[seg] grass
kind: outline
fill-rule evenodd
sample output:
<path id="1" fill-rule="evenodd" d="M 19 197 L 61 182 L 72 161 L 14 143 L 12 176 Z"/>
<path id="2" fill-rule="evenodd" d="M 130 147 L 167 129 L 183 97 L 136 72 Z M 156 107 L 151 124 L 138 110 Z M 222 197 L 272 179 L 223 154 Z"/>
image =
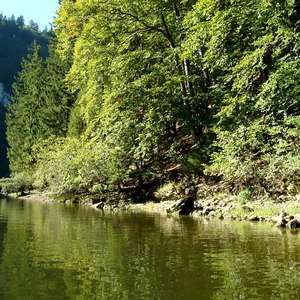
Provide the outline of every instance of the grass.
<path id="1" fill-rule="evenodd" d="M 268 200 L 270 201 L 256 201 L 244 204 L 239 204 L 232 210 L 232 214 L 242 218 L 250 215 L 254 215 L 262 217 L 270 217 L 277 216 L 281 213 L 284 212 L 288 214 L 289 215 L 295 215 L 300 214 L 300 202 L 295 200 L 293 200 L 283 203 L 276 203 L 272 201 Z M 249 206 L 249 207 L 254 210 L 250 212 L 245 209 L 245 206 Z"/>

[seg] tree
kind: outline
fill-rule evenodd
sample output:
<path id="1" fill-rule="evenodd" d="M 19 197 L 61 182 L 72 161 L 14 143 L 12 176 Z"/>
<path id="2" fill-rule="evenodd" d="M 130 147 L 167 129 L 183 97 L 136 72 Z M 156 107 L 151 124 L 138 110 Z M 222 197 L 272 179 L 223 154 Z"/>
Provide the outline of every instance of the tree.
<path id="1" fill-rule="evenodd" d="M 29 29 L 31 29 L 33 31 L 39 31 L 39 27 L 37 23 L 32 20 L 30 20 L 29 23 Z"/>
<path id="2" fill-rule="evenodd" d="M 142 182 L 141 174 L 161 173 L 166 166 L 184 160 L 184 152 L 205 136 L 205 131 L 211 118 L 208 106 L 208 99 L 204 94 L 205 86 L 196 66 L 192 66 L 188 60 L 180 56 L 181 46 L 184 40 L 183 20 L 185 15 L 195 2 L 176 1 L 172 2 L 150 1 L 114 1 L 104 4 L 91 0 L 87 6 L 81 2 L 63 1 L 56 22 L 56 33 L 58 37 L 60 52 L 63 57 L 72 57 L 73 64 L 67 77 L 68 84 L 73 91 L 79 91 L 79 96 L 72 114 L 72 124 L 85 124 L 85 129 L 80 131 L 84 136 L 92 134 L 99 144 L 108 144 L 112 157 L 107 160 L 116 161 L 114 173 L 124 170 L 120 178 L 130 171 L 133 178 L 138 177 Z"/>
<path id="3" fill-rule="evenodd" d="M 213 154 L 213 164 L 207 168 L 207 174 L 219 176 L 223 181 L 238 190 L 248 187 L 253 188 L 258 192 L 283 193 L 287 190 L 291 192 L 297 192 L 300 165 L 299 140 L 299 81 L 298 77 L 299 53 L 299 34 L 295 15 L 298 9 L 298 1 L 293 2 L 283 1 L 240 1 L 234 5 L 228 5 L 218 9 L 217 4 L 211 0 L 206 0 L 197 3 L 187 21 L 190 31 L 187 40 L 187 46 L 190 58 L 198 64 L 202 64 L 209 71 L 209 75 L 213 80 L 213 100 L 219 109 L 215 131 L 218 136 L 216 145 L 220 149 Z"/>
<path id="4" fill-rule="evenodd" d="M 45 62 L 44 72 L 43 76 L 44 80 L 44 84 L 42 88 L 40 97 L 44 100 L 41 115 L 47 136 L 66 136 L 68 131 L 70 110 L 74 102 L 74 97 L 67 89 L 64 81 L 66 74 L 69 69 L 69 65 L 67 62 L 63 62 L 57 54 L 55 40 L 53 40 L 49 46 L 49 55 Z"/>
<path id="5" fill-rule="evenodd" d="M 6 128 L 4 120 L 5 120 L 5 114 L 6 110 L 4 105 L 0 100 L 0 162 L 1 168 L 0 172 L 1 176 L 8 176 L 9 172 L 8 173 L 8 168 L 6 160 L 7 150 L 7 143 L 5 137 Z"/>
<path id="6" fill-rule="evenodd" d="M 28 52 L 28 48 L 30 47 L 34 40 L 40 45 L 42 49 L 41 51 L 44 58 L 47 54 L 47 45 L 49 37 L 49 32 L 47 33 L 33 32 L 25 27 L 25 22 L 23 17 L 21 16 L 16 19 L 14 17 L 8 18 L 0 14 L 0 44 L 2 45 L 0 51 L 0 67 L 1 71 L 0 78 L 0 94 L 6 98 L 5 103 L 8 101 L 12 92 L 12 84 L 16 75 L 20 70 L 22 58 L 26 56 Z M 1 165 L 0 176 L 7 176 L 8 162 L 6 156 L 6 149 L 7 144 L 5 140 L 5 131 L 1 131 L 0 138 L 1 142 L 0 146 L 2 150 L 0 154 Z M 4 127 L 5 119 L 4 114 L 1 114 L 0 122 Z M 2 91 L 2 84 L 4 89 Z M 1 102 L 4 99 L 0 99 Z"/>
<path id="7" fill-rule="evenodd" d="M 44 62 L 40 55 L 40 47 L 34 43 L 30 54 L 24 61 L 22 65 L 22 70 L 19 74 L 14 86 L 13 100 L 9 108 L 7 119 L 8 130 L 7 134 L 9 146 L 9 158 L 12 172 L 18 172 L 23 169 L 29 169 L 34 165 L 33 146 L 51 136 L 65 136 L 67 132 L 70 106 L 72 105 L 72 96 L 66 89 L 63 82 L 66 70 L 66 67 L 57 56 L 52 45 L 50 51 L 50 55 Z"/>
<path id="8" fill-rule="evenodd" d="M 19 16 L 16 21 L 16 23 L 19 28 L 23 28 L 25 24 L 25 21 L 23 16 Z"/>
<path id="9" fill-rule="evenodd" d="M 35 43 L 26 59 L 22 62 L 22 70 L 18 75 L 17 79 L 13 86 L 13 95 L 11 104 L 9 105 L 7 117 L 7 138 L 9 146 L 8 155 L 10 162 L 10 168 L 13 173 L 29 170 L 33 162 L 32 151 L 32 147 L 37 140 L 41 137 L 43 129 L 40 125 L 39 118 L 39 112 L 42 105 L 40 96 L 43 83 L 43 69 L 42 60 L 40 56 L 40 47 Z"/>
<path id="10" fill-rule="evenodd" d="M 232 190 L 256 187 L 256 192 L 297 191 L 299 175 L 299 56 L 298 1 L 258 0 L 225 1 L 213 0 L 193 1 L 179 0 L 175 1 L 141 0 L 84 1 L 62 0 L 54 28 L 56 42 L 42 71 L 43 85 L 30 83 L 38 88 L 40 108 L 35 113 L 36 131 L 29 134 L 35 141 L 30 145 L 41 145 L 45 150 L 38 160 L 38 175 L 43 170 L 50 170 L 46 180 L 61 184 L 62 189 L 74 190 L 77 186 L 88 190 L 99 184 L 113 188 L 120 188 L 125 185 L 138 186 L 164 178 L 196 175 L 217 180 Z M 60 177 L 54 175 L 52 165 L 59 169 Z"/>

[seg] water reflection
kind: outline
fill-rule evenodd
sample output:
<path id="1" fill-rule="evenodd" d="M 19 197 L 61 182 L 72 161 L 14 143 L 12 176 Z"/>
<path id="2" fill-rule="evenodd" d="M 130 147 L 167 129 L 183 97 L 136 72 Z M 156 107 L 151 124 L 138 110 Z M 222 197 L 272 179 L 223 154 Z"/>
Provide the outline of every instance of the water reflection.
<path id="1" fill-rule="evenodd" d="M 282 232 L 268 225 L 260 225 L 219 222 L 210 222 L 188 218 L 172 218 L 131 213 L 114 215 L 104 215 L 91 209 L 66 207 L 57 205 L 0 200 L 0 299 L 155 299 L 297 299 L 300 294 L 300 280 L 297 274 L 300 269 L 300 236 Z"/>

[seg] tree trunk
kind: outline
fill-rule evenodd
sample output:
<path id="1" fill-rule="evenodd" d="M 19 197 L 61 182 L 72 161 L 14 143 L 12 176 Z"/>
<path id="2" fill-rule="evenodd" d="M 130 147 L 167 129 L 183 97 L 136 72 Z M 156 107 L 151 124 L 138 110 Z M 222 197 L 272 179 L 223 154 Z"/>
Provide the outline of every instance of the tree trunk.
<path id="1" fill-rule="evenodd" d="M 300 19 L 300 0 L 295 0 L 294 4 L 294 8 L 292 13 L 290 17 L 290 19 L 294 26 L 295 24 L 296 26 L 297 21 L 298 23 Z"/>

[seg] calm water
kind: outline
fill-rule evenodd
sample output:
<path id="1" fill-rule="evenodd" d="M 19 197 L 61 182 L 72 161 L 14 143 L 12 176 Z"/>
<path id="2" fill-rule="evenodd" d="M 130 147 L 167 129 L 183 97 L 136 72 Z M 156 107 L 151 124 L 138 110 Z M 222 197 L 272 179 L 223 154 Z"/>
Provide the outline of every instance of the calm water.
<path id="1" fill-rule="evenodd" d="M 204 221 L 187 218 L 178 219 L 150 215 L 127 213 L 116 215 L 104 215 L 91 209 L 66 207 L 59 205 L 23 202 L 11 200 L 0 200 L 0 299 L 104 299 L 173 299 L 300 299 L 300 234 L 285 233 L 268 225 L 260 225 Z"/>

